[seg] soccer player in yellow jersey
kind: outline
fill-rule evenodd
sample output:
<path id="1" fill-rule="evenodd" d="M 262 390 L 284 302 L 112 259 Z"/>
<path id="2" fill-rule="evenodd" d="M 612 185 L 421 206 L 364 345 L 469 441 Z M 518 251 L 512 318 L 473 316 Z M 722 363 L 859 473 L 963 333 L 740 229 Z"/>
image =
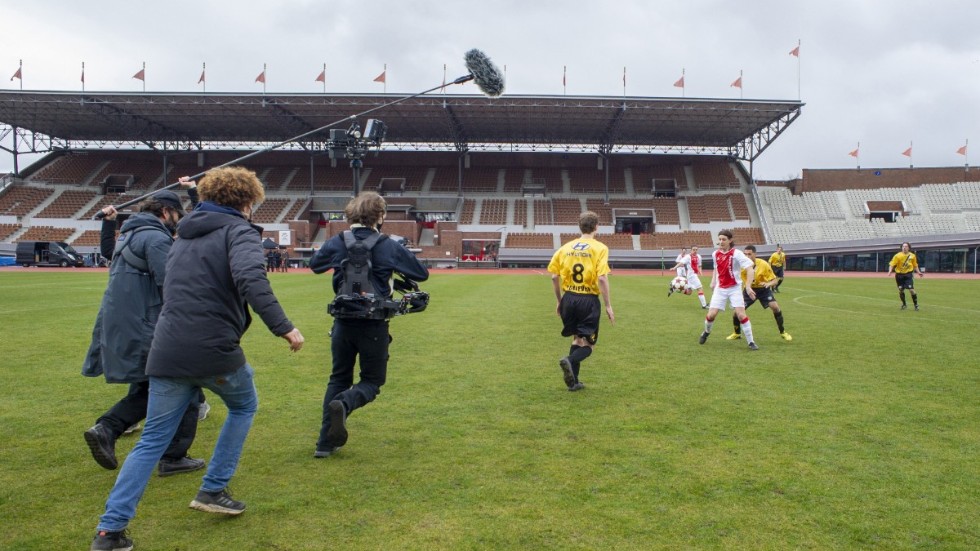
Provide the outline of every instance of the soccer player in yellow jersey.
<path id="1" fill-rule="evenodd" d="M 769 263 L 775 276 L 778 280 L 773 288 L 774 292 L 780 292 L 779 290 L 784 278 L 784 268 L 786 264 L 786 256 L 782 249 L 781 245 L 777 245 L 777 250 L 769 257 Z"/>
<path id="2" fill-rule="evenodd" d="M 782 311 L 772 292 L 773 287 L 777 286 L 779 281 L 773 270 L 765 260 L 757 257 L 756 247 L 752 245 L 747 245 L 744 251 L 746 256 L 754 262 L 755 272 L 754 278 L 750 283 L 746 281 L 747 277 L 746 270 L 741 270 L 741 278 L 744 289 L 747 284 L 754 292 L 754 298 L 750 298 L 747 292 L 743 291 L 746 311 L 755 301 L 760 302 L 763 308 L 768 308 L 772 310 L 781 338 L 787 341 L 791 341 L 793 337 L 785 331 Z M 727 337 L 728 341 L 742 338 L 740 324 L 737 316 L 733 315 L 733 323 L 735 332 Z"/>
<path id="3" fill-rule="evenodd" d="M 917 261 L 917 257 L 910 249 L 910 243 L 902 242 L 901 251 L 894 256 L 889 264 L 889 270 L 887 275 L 895 274 L 896 282 L 898 287 L 899 295 L 902 303 L 901 310 L 907 309 L 905 293 L 905 288 L 910 291 L 914 305 L 914 309 L 918 312 L 919 308 L 917 294 L 914 288 L 914 277 L 913 273 L 917 272 L 920 277 L 924 275 L 923 271 L 919 268 Z"/>
<path id="4" fill-rule="evenodd" d="M 611 304 L 609 284 L 607 276 L 610 272 L 608 261 L 608 247 L 594 238 L 598 223 L 598 216 L 593 212 L 585 212 L 580 215 L 579 226 L 582 236 L 565 244 L 554 254 L 547 268 L 552 275 L 553 289 L 558 302 L 557 311 L 563 322 L 562 336 L 574 338 L 567 356 L 558 361 L 569 391 L 577 391 L 586 388 L 579 380 L 580 363 L 590 356 L 597 341 L 601 314 L 599 298 L 600 293 L 605 306 L 605 311 L 612 325 L 615 320 L 613 308 Z"/>

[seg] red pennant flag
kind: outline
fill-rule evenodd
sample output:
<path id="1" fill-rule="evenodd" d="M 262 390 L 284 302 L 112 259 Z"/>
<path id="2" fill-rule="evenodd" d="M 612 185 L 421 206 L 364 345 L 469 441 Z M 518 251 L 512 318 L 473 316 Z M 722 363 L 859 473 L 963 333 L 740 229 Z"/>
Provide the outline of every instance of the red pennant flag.
<path id="1" fill-rule="evenodd" d="M 21 80 L 22 80 L 22 70 L 23 69 L 19 68 L 17 70 L 10 79 L 11 81 L 15 79 L 15 78 Z"/>
<path id="2" fill-rule="evenodd" d="M 681 77 L 681 78 L 676 81 L 673 85 L 675 87 L 679 87 L 684 88 L 685 84 L 684 80 L 684 76 Z"/>
<path id="3" fill-rule="evenodd" d="M 912 147 L 909 147 L 909 148 L 902 152 L 902 155 L 909 157 L 913 156 L 912 155 Z"/>
<path id="4" fill-rule="evenodd" d="M 965 145 L 961 147 L 956 151 L 958 154 L 966 156 L 967 154 L 967 145 Z"/>
<path id="5" fill-rule="evenodd" d="M 855 158 L 859 156 L 859 149 L 855 149 L 847 154 Z"/>
<path id="6" fill-rule="evenodd" d="M 315 82 L 320 82 L 325 83 L 325 70 L 326 69 L 322 70 L 320 74 L 316 77 Z"/>
<path id="7" fill-rule="evenodd" d="M 383 71 L 383 72 L 374 79 L 373 80 L 374 82 L 385 83 L 386 83 L 386 70 Z"/>
<path id="8" fill-rule="evenodd" d="M 742 87 L 742 78 L 741 76 L 738 78 L 730 84 L 730 87 L 735 87 L 741 89 Z"/>
<path id="9" fill-rule="evenodd" d="M 789 52 L 789 55 L 796 56 L 794 57 L 799 57 L 800 55 L 800 46 L 798 46 Z"/>
<path id="10" fill-rule="evenodd" d="M 135 74 L 134 74 L 132 78 L 140 80 L 145 82 L 145 69 L 142 69 Z"/>
<path id="11" fill-rule="evenodd" d="M 202 72 L 197 82 L 198 84 L 207 82 L 206 81 L 205 72 L 205 70 L 202 70 Z"/>
<path id="12" fill-rule="evenodd" d="M 265 70 L 264 70 L 256 77 L 255 82 L 261 83 L 265 84 L 266 83 Z"/>

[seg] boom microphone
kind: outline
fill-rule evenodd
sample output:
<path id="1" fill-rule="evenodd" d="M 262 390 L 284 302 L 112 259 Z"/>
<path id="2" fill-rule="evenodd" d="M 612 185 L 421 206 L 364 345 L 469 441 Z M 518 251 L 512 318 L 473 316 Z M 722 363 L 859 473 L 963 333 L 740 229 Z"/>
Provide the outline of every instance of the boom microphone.
<path id="1" fill-rule="evenodd" d="M 451 82 L 442 84 L 415 94 L 398 99 L 336 121 L 248 154 L 189 177 L 190 180 L 196 180 L 212 170 L 226 167 L 279 148 L 290 143 L 298 141 L 338 125 L 361 117 L 379 110 L 440 89 L 452 84 L 462 84 L 472 80 L 487 97 L 498 97 L 504 92 L 504 78 L 500 71 L 487 55 L 477 49 L 472 49 L 464 54 L 465 65 L 470 74 L 460 77 Z M 131 205 L 162 191 L 171 189 L 179 186 L 181 182 L 176 182 L 113 207 L 118 210 Z M 105 214 L 100 211 L 92 218 L 97 220 L 104 218 Z"/>
<path id="2" fill-rule="evenodd" d="M 475 49 L 471 49 L 464 56 L 466 66 L 472 76 L 475 83 L 488 97 L 498 97 L 503 93 L 504 87 L 504 78 L 500 71 L 486 55 L 482 51 Z"/>

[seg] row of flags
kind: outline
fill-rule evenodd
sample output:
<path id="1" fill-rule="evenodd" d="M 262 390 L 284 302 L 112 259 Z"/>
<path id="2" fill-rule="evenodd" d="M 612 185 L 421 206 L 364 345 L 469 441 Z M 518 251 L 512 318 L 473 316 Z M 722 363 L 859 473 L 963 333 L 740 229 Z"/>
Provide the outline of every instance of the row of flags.
<path id="1" fill-rule="evenodd" d="M 131 77 L 131 78 L 142 81 L 145 85 L 146 75 L 145 61 L 142 68 Z M 386 79 L 387 67 L 385 63 L 383 71 L 372 81 L 380 83 L 386 84 Z M 23 81 L 22 62 L 9 81 L 18 80 Z M 255 79 L 256 83 L 266 84 L 266 66 L 263 64 L 263 70 Z M 323 69 L 313 81 L 316 82 L 326 83 L 326 67 L 324 63 Z M 682 75 L 673 85 L 674 87 L 685 88 L 685 82 L 684 69 L 682 69 Z M 206 66 L 202 63 L 202 71 L 197 82 L 199 84 L 206 84 Z M 742 75 L 740 71 L 739 77 L 731 83 L 730 87 L 742 89 Z M 788 54 L 799 58 L 800 54 L 800 46 L 799 44 Z M 567 66 L 564 65 L 562 82 L 564 88 L 567 84 Z M 80 81 L 85 84 L 85 66 L 83 61 Z M 624 66 L 623 73 L 623 85 L 626 86 L 626 69 Z"/>
<path id="2" fill-rule="evenodd" d="M 967 157 L 968 145 L 968 139 L 965 144 L 957 149 L 956 153 Z M 858 142 L 858 146 L 853 150 L 848 153 L 848 155 L 859 159 L 860 153 L 860 145 Z M 911 145 L 900 154 L 910 158 L 912 157 L 913 148 L 911 144 Z"/>
<path id="3" fill-rule="evenodd" d="M 134 79 L 145 82 L 146 76 L 145 62 L 143 67 L 131 77 Z M 19 80 L 23 81 L 23 70 L 22 63 L 10 78 L 10 81 Z M 323 69 L 314 80 L 314 82 L 326 83 L 326 69 L 324 65 Z M 266 66 L 264 65 L 261 73 L 256 77 L 255 82 L 260 83 L 266 83 Z M 373 79 L 373 82 L 386 83 L 386 64 L 384 70 L 377 77 Z M 197 82 L 199 84 L 206 83 L 206 67 L 204 67 Z M 80 82 L 85 83 L 85 68 L 83 61 Z"/>

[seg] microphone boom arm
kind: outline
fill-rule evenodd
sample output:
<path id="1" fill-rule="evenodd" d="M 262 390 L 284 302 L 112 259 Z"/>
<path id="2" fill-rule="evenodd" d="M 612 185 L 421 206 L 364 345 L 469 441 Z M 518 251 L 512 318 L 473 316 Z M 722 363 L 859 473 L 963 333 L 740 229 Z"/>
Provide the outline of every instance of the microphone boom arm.
<path id="1" fill-rule="evenodd" d="M 460 77 L 451 82 L 439 85 L 417 93 L 397 99 L 369 109 L 357 114 L 346 117 L 267 147 L 250 153 L 204 171 L 189 177 L 190 180 L 196 180 L 212 170 L 226 167 L 279 148 L 286 145 L 303 139 L 346 122 L 351 121 L 377 111 L 455 84 L 462 84 L 476 78 L 472 73 Z M 139 202 L 161 191 L 168 190 L 178 187 L 181 183 L 178 181 L 125 202 L 113 207 L 118 210 Z M 98 220 L 104 218 L 105 214 L 100 211 L 94 215 L 93 220 Z"/>

